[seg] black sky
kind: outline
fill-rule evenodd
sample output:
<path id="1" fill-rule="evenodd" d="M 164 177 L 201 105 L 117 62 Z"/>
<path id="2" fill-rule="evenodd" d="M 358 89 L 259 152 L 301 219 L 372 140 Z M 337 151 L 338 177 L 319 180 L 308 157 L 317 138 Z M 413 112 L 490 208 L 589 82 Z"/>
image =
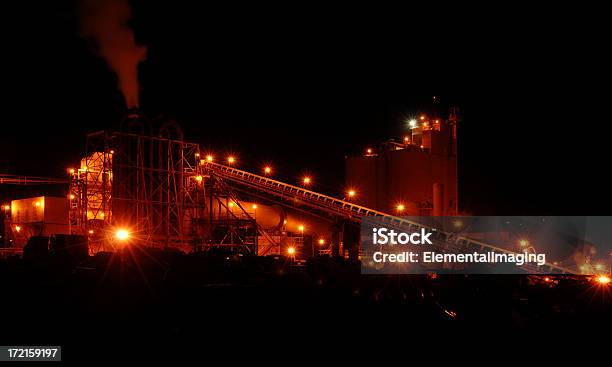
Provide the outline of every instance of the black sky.
<path id="1" fill-rule="evenodd" d="M 468 9 L 451 9 L 439 4 L 431 10 L 421 7 L 376 9 L 348 4 L 342 6 L 294 4 L 245 6 L 237 3 L 222 5 L 196 5 L 191 2 L 163 2 L 135 1 L 133 25 L 138 41 L 148 46 L 148 58 L 140 67 L 142 109 L 152 117 L 161 114 L 178 119 L 189 139 L 219 152 L 235 151 L 249 169 L 269 160 L 283 177 L 296 177 L 310 170 L 325 193 L 342 189 L 344 155 L 386 139 L 402 136 L 403 118 L 428 108 L 431 95 L 439 95 L 444 103 L 459 105 L 463 119 L 460 131 L 461 202 L 464 210 L 481 214 L 563 214 L 582 215 L 609 214 L 608 203 L 610 59 L 603 21 L 597 18 L 598 10 L 473 7 Z M 84 133 L 116 125 L 124 109 L 114 74 L 79 35 L 74 2 L 42 4 L 4 5 L 3 36 L 6 40 L 2 74 L 2 133 L 0 137 L 0 171 L 34 175 L 61 176 L 69 164 L 75 164 L 84 148 Z"/>

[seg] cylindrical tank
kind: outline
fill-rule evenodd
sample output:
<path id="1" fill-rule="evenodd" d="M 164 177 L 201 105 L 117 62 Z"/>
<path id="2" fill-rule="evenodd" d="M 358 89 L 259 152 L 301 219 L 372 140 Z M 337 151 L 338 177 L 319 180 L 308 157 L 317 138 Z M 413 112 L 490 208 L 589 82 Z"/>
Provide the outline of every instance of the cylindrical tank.
<path id="1" fill-rule="evenodd" d="M 246 206 L 252 209 L 252 215 L 256 220 L 257 223 L 263 228 L 267 230 L 276 230 L 281 228 L 286 217 L 286 212 L 281 206 L 275 205 L 270 206 L 266 205 L 247 203 Z"/>
<path id="2" fill-rule="evenodd" d="M 445 213 L 444 206 L 444 184 L 440 183 L 433 183 L 433 216 L 441 216 Z"/>

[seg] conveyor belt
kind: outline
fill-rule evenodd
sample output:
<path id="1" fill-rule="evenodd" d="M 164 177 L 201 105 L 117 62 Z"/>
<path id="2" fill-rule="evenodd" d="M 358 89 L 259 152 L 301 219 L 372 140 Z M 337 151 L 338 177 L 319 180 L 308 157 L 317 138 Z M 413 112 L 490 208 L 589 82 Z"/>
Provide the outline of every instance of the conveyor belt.
<path id="1" fill-rule="evenodd" d="M 231 182 L 258 190 L 276 198 L 285 200 L 299 198 L 303 204 L 315 209 L 324 211 L 329 214 L 343 217 L 360 223 L 364 217 L 375 217 L 387 224 L 391 228 L 406 232 L 413 232 L 424 228 L 430 230 L 434 228 L 399 217 L 358 205 L 348 201 L 338 199 L 309 190 L 231 167 L 212 162 L 204 162 L 204 168 L 211 173 Z M 499 253 L 516 254 L 516 252 L 454 234 L 435 230 L 432 238 L 435 246 L 446 252 L 485 251 L 494 251 Z M 571 269 L 547 263 L 546 265 L 541 266 L 526 264 L 521 267 L 531 273 L 562 274 L 576 274 Z"/>

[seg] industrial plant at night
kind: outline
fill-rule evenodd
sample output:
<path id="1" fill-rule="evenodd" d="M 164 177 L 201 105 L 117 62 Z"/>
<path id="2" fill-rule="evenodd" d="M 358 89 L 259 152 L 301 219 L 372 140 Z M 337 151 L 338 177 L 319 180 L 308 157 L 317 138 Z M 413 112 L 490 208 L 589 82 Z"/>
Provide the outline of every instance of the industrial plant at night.
<path id="1" fill-rule="evenodd" d="M 429 44 L 445 56 L 414 45 L 403 29 L 383 34 L 340 25 L 354 16 L 329 9 L 309 15 L 305 8 L 291 17 L 266 20 L 236 11 L 124 0 L 79 0 L 40 11 L 19 11 L 19 39 L 11 52 L 0 149 L 0 360 L 79 362 L 108 359 L 119 364 L 119 356 L 156 358 L 177 348 L 188 354 L 265 355 L 271 358 L 280 350 L 290 350 L 294 356 L 333 350 L 359 355 L 367 351 L 354 349 L 387 335 L 424 330 L 520 327 L 547 331 L 587 325 L 604 327 L 612 321 L 612 218 L 605 200 L 607 173 L 600 160 L 608 135 L 585 129 L 578 139 L 578 121 L 597 121 L 585 107 L 574 114 L 572 107 L 585 101 L 559 80 L 518 61 L 502 67 L 492 47 L 483 56 L 461 65 L 457 40 L 443 46 L 440 36 Z M 515 53 L 537 60 L 537 55 L 521 50 Z"/>
<path id="2" fill-rule="evenodd" d="M 312 190 L 311 177 L 303 177 L 301 182 L 287 183 L 276 180 L 270 166 L 262 167 L 261 172 L 251 173 L 239 169 L 240 163 L 230 156 L 223 157 L 186 140 L 179 123 L 152 121 L 134 109 L 121 122 L 119 131 L 104 131 L 87 134 L 85 144 L 86 150 L 79 164 L 66 168 L 66 179 L 54 178 L 6 176 L 3 180 L 4 185 L 58 185 L 64 187 L 65 197 L 37 197 L 13 200 L 4 205 L 4 252 L 19 253 L 31 241 L 65 238 L 74 246 L 79 246 L 91 255 L 133 245 L 193 253 L 217 250 L 254 256 L 289 255 L 296 261 L 321 256 L 359 258 L 359 238 L 356 234 L 361 217 L 374 215 L 392 218 L 405 215 L 446 216 L 457 215 L 457 185 L 456 138 L 457 116 L 428 118 L 424 114 L 401 142 L 385 141 L 375 150 L 368 148 L 363 155 L 346 157 L 347 187 L 344 198 L 334 198 Z"/>

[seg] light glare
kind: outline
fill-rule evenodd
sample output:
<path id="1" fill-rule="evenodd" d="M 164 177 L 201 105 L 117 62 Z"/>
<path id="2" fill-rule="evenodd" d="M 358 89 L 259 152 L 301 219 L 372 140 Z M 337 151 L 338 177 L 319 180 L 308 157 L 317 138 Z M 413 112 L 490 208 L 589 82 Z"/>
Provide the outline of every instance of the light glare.
<path id="1" fill-rule="evenodd" d="M 609 277 L 605 275 L 601 275 L 597 277 L 598 284 L 599 283 L 605 285 L 609 284 L 611 280 L 610 277 Z"/>
<path id="2" fill-rule="evenodd" d="M 129 232 L 126 230 L 124 229 L 120 229 L 116 231 L 116 235 L 115 233 L 117 239 L 123 241 L 127 240 L 129 237 Z"/>

